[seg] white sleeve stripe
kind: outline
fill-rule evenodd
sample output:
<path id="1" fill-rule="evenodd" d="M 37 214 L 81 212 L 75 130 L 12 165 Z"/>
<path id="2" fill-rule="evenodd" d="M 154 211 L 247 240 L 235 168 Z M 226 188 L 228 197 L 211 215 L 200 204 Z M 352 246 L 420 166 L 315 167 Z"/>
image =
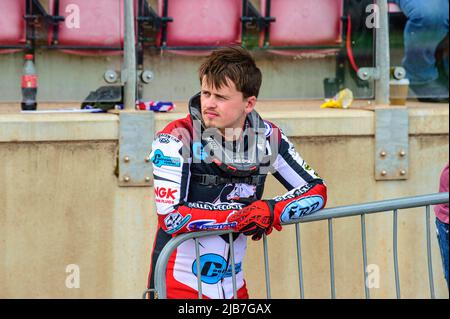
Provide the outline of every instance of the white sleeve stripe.
<path id="1" fill-rule="evenodd" d="M 308 183 L 286 162 L 286 160 L 280 155 L 278 155 L 275 163 L 276 165 L 276 171 L 279 173 L 280 177 L 287 181 L 292 187 L 296 188 L 304 185 Z"/>
<path id="2" fill-rule="evenodd" d="M 290 163 L 289 165 L 301 176 L 301 178 L 307 182 L 311 182 L 318 177 L 315 172 L 311 168 L 307 168 L 308 166 L 297 151 L 296 151 L 293 143 L 289 141 L 289 140 L 283 133 L 282 140 L 280 146 L 280 150 L 283 149 L 281 152 L 284 159 Z"/>

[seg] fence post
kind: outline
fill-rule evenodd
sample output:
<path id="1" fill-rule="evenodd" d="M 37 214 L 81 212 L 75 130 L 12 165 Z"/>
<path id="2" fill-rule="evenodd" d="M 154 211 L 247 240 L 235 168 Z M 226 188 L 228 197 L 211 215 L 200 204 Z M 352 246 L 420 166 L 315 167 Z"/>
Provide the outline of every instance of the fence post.
<path id="1" fill-rule="evenodd" d="M 136 58 L 134 22 L 134 11 L 133 0 L 125 0 L 124 5 L 125 24 L 124 47 L 124 69 L 121 73 L 125 75 L 124 96 L 124 109 L 129 110 L 134 110 L 136 101 Z"/>
<path id="2" fill-rule="evenodd" d="M 304 300 L 304 296 L 303 277 L 302 264 L 301 245 L 300 225 L 301 224 L 297 223 L 295 224 L 296 230 L 296 236 L 297 250 L 298 266 L 299 280 L 300 298 Z"/>
<path id="3" fill-rule="evenodd" d="M 271 299 L 271 294 L 270 279 L 269 262 L 268 257 L 268 253 L 267 238 L 266 234 L 263 234 L 263 241 L 264 259 L 265 269 L 266 289 L 267 299 Z"/>
<path id="4" fill-rule="evenodd" d="M 230 233 L 229 236 L 229 243 L 230 255 L 232 271 L 232 277 L 233 295 L 234 299 L 238 299 L 237 292 L 236 273 L 235 265 L 234 248 L 234 244 L 233 233 Z M 226 273 L 228 270 L 229 269 L 226 269 Z"/>
<path id="5" fill-rule="evenodd" d="M 202 299 L 203 296 L 202 291 L 201 271 L 201 270 L 199 246 L 199 240 L 198 238 L 194 238 L 195 247 L 196 259 L 197 280 L 198 288 L 198 295 L 199 299 Z"/>
<path id="6" fill-rule="evenodd" d="M 376 66 L 379 72 L 379 78 L 375 80 L 375 100 L 376 104 L 381 105 L 389 104 L 390 100 L 389 92 L 390 70 L 389 34 L 388 11 L 388 5 L 387 0 L 377 0 L 376 3 L 379 9 L 379 24 L 376 30 Z"/>
<path id="7" fill-rule="evenodd" d="M 397 299 L 401 299 L 400 282 L 399 276 L 398 255 L 398 210 L 394 208 L 393 215 L 393 249 L 395 280 L 396 289 L 396 293 Z"/>
<path id="8" fill-rule="evenodd" d="M 363 262 L 363 271 L 364 277 L 365 297 L 366 299 L 370 299 L 370 292 L 367 283 L 366 270 L 367 272 L 367 249 L 366 236 L 365 215 L 363 212 L 361 215 L 361 230 L 362 242 Z"/>
<path id="9" fill-rule="evenodd" d="M 431 298 L 433 299 L 437 298 L 435 297 L 434 284 L 433 276 L 432 255 L 431 247 L 430 216 L 430 207 L 428 204 L 426 207 L 426 231 L 427 249 L 428 269 L 429 276 L 430 294 Z"/>
<path id="10" fill-rule="evenodd" d="M 335 285 L 334 261 L 334 255 L 333 234 L 333 222 L 332 217 L 328 219 L 329 240 L 329 248 L 330 268 L 330 278 L 331 294 L 331 298 L 334 299 L 336 298 Z"/>

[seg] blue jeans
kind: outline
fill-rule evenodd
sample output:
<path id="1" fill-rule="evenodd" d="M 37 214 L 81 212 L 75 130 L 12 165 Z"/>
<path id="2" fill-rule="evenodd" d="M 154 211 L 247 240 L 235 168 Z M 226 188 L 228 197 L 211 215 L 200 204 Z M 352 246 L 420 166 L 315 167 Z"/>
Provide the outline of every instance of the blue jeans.
<path id="1" fill-rule="evenodd" d="M 440 249 L 444 271 L 444 275 L 447 282 L 447 285 L 449 285 L 449 224 L 446 224 L 442 222 L 438 219 L 436 218 L 437 235 Z"/>
<path id="2" fill-rule="evenodd" d="M 438 79 L 439 75 L 436 65 L 435 53 L 437 47 L 449 31 L 449 0 L 390 0 L 398 5 L 406 16 L 407 20 L 404 32 L 404 37 L 405 55 L 403 61 L 403 66 L 406 70 L 407 76 L 410 80 L 411 84 L 424 84 L 434 80 Z M 443 62 L 448 76 L 448 55 Z"/>

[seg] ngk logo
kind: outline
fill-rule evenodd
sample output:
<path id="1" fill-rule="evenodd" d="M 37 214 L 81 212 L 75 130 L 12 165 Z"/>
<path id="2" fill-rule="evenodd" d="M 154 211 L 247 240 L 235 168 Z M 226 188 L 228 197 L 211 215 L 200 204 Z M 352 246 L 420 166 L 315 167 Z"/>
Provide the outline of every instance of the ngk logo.
<path id="1" fill-rule="evenodd" d="M 177 191 L 177 189 L 168 188 L 162 187 L 155 187 L 155 193 L 157 198 L 162 199 L 170 199 L 175 200 L 175 196 L 174 195 Z"/>

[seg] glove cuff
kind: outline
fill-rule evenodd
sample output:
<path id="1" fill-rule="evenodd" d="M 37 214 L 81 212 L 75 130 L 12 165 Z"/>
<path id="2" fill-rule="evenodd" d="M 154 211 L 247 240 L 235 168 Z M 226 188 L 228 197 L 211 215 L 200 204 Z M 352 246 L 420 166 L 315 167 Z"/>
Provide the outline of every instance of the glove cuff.
<path id="1" fill-rule="evenodd" d="M 264 200 L 264 201 L 267 205 L 269 209 L 270 213 L 270 226 L 273 226 L 277 221 L 277 219 L 275 215 L 275 201 L 273 200 Z M 278 224 L 279 222 L 279 217 L 278 219 Z"/>
<path id="2" fill-rule="evenodd" d="M 269 200 L 265 200 L 265 201 L 269 207 L 271 215 L 271 226 L 275 227 L 279 232 L 282 228 L 282 226 L 280 220 L 280 213 L 275 210 L 275 204 L 276 204 L 275 200 L 271 199 Z"/>

